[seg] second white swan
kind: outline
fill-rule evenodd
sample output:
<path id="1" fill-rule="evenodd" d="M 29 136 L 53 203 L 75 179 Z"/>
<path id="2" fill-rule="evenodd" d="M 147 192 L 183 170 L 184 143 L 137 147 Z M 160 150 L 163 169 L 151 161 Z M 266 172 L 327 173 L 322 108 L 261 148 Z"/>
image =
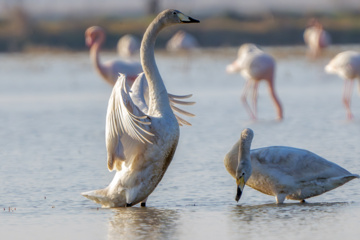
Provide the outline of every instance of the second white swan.
<path id="1" fill-rule="evenodd" d="M 300 149 L 282 146 L 275 146 L 256 149 L 250 151 L 251 143 L 254 135 L 252 129 L 244 129 L 241 134 L 241 138 L 233 147 L 225 157 L 224 162 L 227 171 L 236 179 L 237 187 L 237 192 L 235 200 L 239 201 L 245 184 L 265 194 L 275 196 L 277 203 L 283 203 L 285 199 L 298 200 L 303 202 L 307 198 L 314 197 L 338 187 L 355 178 L 359 178 L 358 174 L 352 174 L 345 169 L 336 164 L 325 159 L 309 151 Z"/>

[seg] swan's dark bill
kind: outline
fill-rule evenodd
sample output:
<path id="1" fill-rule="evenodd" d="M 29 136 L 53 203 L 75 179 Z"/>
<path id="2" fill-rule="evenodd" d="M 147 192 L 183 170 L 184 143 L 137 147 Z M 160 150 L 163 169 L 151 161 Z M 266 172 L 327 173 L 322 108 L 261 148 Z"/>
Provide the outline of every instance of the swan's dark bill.
<path id="1" fill-rule="evenodd" d="M 240 177 L 236 180 L 237 188 L 237 193 L 235 199 L 238 202 L 242 194 L 243 189 L 245 185 L 244 173 L 243 175 L 242 173 L 241 177 Z"/>
<path id="2" fill-rule="evenodd" d="M 177 14 L 179 18 L 182 23 L 199 23 L 200 21 L 189 16 L 187 16 L 180 12 L 177 12 Z"/>
<path id="3" fill-rule="evenodd" d="M 237 193 L 235 199 L 237 202 L 240 200 L 242 193 L 242 191 L 239 185 L 237 188 Z"/>
<path id="4" fill-rule="evenodd" d="M 191 17 L 188 17 L 189 20 L 187 21 L 181 21 L 184 23 L 199 23 L 200 21 Z"/>

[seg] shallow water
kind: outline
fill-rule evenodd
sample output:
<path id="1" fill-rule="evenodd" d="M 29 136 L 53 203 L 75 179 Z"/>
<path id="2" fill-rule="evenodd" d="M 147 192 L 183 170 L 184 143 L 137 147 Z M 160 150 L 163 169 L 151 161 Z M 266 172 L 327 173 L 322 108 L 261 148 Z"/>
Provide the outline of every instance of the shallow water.
<path id="1" fill-rule="evenodd" d="M 312 62 L 304 58 L 304 48 L 266 48 L 277 60 L 276 87 L 284 108 L 285 120 L 280 122 L 275 121 L 275 111 L 268 95 L 265 84 L 260 84 L 258 108 L 260 121 L 251 122 L 240 101 L 240 95 L 244 80 L 238 75 L 227 75 L 224 67 L 235 59 L 236 49 L 203 50 L 184 55 L 157 53 L 158 65 L 169 92 L 175 94 L 193 93 L 196 105 L 185 108 L 197 116 L 189 119 L 193 126 L 181 128 L 181 137 L 174 159 L 159 186 L 149 197 L 147 209 L 138 207 L 115 209 L 105 209 L 81 196 L 81 192 L 105 187 L 111 180 L 114 173 L 107 171 L 104 135 L 106 109 L 111 88 L 97 76 L 88 59 L 88 53 L 0 54 L 0 180 L 0 239 L 220 239 L 280 239 L 358 239 L 360 232 L 359 226 L 360 202 L 359 180 L 355 179 L 341 187 L 317 197 L 309 199 L 307 204 L 300 204 L 294 201 L 287 201 L 282 205 L 276 205 L 273 197 L 264 195 L 247 186 L 239 203 L 234 201 L 236 187 L 235 182 L 222 165 L 224 156 L 238 139 L 243 128 L 250 127 L 255 133 L 252 148 L 274 145 L 286 145 L 310 150 L 340 165 L 354 173 L 360 173 L 360 103 L 358 94 L 354 94 L 352 105 L 355 121 L 347 121 L 341 100 L 343 81 L 336 76 L 325 74 L 322 69 L 332 55 L 347 48 L 359 50 L 360 46 L 341 46 L 332 49 L 321 59 Z M 102 57 L 108 59 L 116 57 L 108 53 Z"/>

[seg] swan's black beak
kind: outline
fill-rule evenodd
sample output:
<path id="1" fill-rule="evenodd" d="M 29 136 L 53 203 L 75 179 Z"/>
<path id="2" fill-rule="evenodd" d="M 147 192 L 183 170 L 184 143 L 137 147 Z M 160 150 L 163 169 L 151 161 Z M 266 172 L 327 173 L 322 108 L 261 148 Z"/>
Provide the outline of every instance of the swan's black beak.
<path id="1" fill-rule="evenodd" d="M 244 179 L 244 178 L 242 175 L 240 178 L 236 180 L 237 186 L 237 193 L 235 199 L 238 202 L 240 200 L 243 190 L 245 184 Z"/>
<path id="2" fill-rule="evenodd" d="M 184 14 L 180 12 L 179 11 L 178 16 L 179 18 L 182 23 L 199 23 L 200 21 L 191 17 L 187 16 Z"/>
<path id="3" fill-rule="evenodd" d="M 189 21 L 182 21 L 185 23 L 199 23 L 200 21 L 191 17 L 188 17 Z"/>

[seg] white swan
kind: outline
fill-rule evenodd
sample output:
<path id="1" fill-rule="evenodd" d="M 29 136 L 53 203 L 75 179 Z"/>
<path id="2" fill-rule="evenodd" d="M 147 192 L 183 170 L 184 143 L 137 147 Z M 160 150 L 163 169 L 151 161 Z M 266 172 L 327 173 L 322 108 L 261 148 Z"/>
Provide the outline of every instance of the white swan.
<path id="1" fill-rule="evenodd" d="M 235 200 L 239 201 L 245 184 L 265 194 L 275 196 L 277 203 L 283 203 L 285 199 L 298 200 L 303 201 L 308 198 L 316 196 L 338 187 L 355 178 L 359 178 L 359 175 L 352 174 L 343 168 L 309 151 L 295 148 L 279 146 L 268 147 L 257 149 L 250 151 L 251 144 L 253 137 L 253 131 L 250 129 L 244 129 L 239 140 L 225 157 L 224 162 L 227 171 L 236 179 L 237 187 L 237 192 Z"/>
<path id="2" fill-rule="evenodd" d="M 82 193 L 86 197 L 100 204 L 104 207 L 117 207 L 132 206 L 138 203 L 145 207 L 147 198 L 155 188 L 162 178 L 174 155 L 179 137 L 179 125 L 171 108 L 167 92 L 155 62 L 154 47 L 157 35 L 164 27 L 174 24 L 200 22 L 176 10 L 165 10 L 154 19 L 147 29 L 142 40 L 140 53 L 141 61 L 148 84 L 149 104 L 145 103 L 143 88 L 137 87 L 138 91 L 130 92 L 125 76 L 121 75 L 115 85 L 109 101 L 106 125 L 106 143 L 108 155 L 108 170 L 118 170 L 109 186 L 103 189 Z M 140 75 L 136 81 L 144 82 L 144 75 Z"/>
<path id="3" fill-rule="evenodd" d="M 358 78 L 358 88 L 360 94 L 360 53 L 355 51 L 345 51 L 338 54 L 326 65 L 325 70 L 327 73 L 340 75 L 339 76 L 344 79 L 343 102 L 347 113 L 347 117 L 350 121 L 353 117 L 350 106 L 352 91 L 354 81 Z"/>

